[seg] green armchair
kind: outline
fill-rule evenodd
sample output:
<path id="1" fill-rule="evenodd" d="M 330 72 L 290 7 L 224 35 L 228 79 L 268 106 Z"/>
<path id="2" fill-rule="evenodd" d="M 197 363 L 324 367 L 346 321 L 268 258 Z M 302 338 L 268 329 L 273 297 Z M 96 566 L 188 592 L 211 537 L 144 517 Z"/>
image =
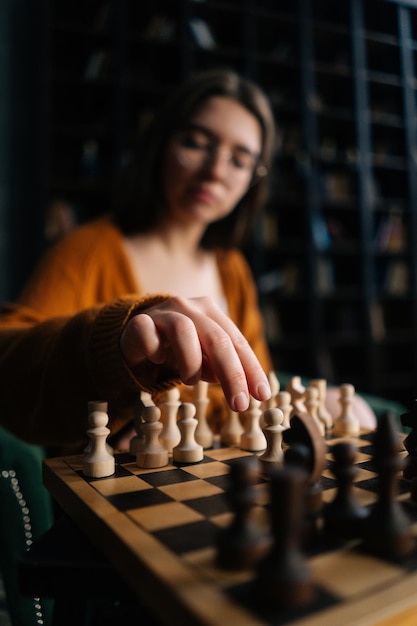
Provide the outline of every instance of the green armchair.
<path id="1" fill-rule="evenodd" d="M 52 601 L 23 596 L 19 591 L 18 568 L 19 558 L 39 536 L 48 530 L 52 523 L 53 517 L 52 502 L 48 493 L 42 483 L 42 460 L 45 454 L 42 448 L 25 443 L 0 427 L 0 568 L 6 594 L 7 608 L 11 618 L 12 626 L 33 626 L 41 624 L 46 626 L 50 623 L 52 612 Z"/>

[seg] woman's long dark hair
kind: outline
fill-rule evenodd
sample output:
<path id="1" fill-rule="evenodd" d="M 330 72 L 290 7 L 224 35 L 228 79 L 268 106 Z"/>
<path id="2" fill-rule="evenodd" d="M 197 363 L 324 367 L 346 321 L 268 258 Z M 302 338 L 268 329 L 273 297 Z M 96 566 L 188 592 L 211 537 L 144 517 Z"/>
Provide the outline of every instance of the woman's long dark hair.
<path id="1" fill-rule="evenodd" d="M 260 158 L 262 164 L 270 169 L 275 140 L 275 129 L 274 120 L 269 101 L 259 87 L 230 70 L 219 69 L 206 71 L 194 75 L 171 94 L 145 127 L 140 136 L 132 159 L 123 172 L 116 189 L 114 205 L 114 219 L 124 234 L 147 233 L 160 223 L 167 209 L 163 196 L 162 179 L 162 168 L 166 149 L 173 132 L 185 124 L 200 105 L 212 96 L 225 96 L 238 102 L 255 116 L 259 122 L 262 130 L 262 144 Z M 265 176 L 249 189 L 233 211 L 226 217 L 208 226 L 201 244 L 207 248 L 236 246 L 242 244 L 250 233 L 256 216 L 266 199 L 267 193 L 267 180 Z"/>

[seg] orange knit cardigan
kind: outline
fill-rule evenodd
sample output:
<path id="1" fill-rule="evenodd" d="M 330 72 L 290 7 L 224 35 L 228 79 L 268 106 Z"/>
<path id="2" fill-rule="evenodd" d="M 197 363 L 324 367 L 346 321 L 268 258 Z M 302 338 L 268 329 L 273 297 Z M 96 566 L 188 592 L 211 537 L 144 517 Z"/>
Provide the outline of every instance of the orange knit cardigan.
<path id="1" fill-rule="evenodd" d="M 120 335 L 131 315 L 168 296 L 146 296 L 135 282 L 130 264 L 122 245 L 122 235 L 108 218 L 100 218 L 76 229 L 46 252 L 16 303 L 4 303 L 0 316 L 0 423 L 25 440 L 47 446 L 83 446 L 86 440 L 87 418 L 87 400 L 103 399 L 109 401 L 110 429 L 115 434 L 132 418 L 134 401 L 140 388 L 156 393 L 174 382 L 162 369 L 160 378 L 147 386 L 135 378 L 123 361 L 119 347 Z M 271 362 L 264 336 L 262 319 L 258 308 L 255 286 L 248 266 L 239 250 L 217 252 L 218 265 L 230 316 L 248 340 L 266 371 L 271 370 Z M 215 385 L 212 392 L 211 411 L 213 426 L 218 427 L 224 417 L 224 400 Z"/>

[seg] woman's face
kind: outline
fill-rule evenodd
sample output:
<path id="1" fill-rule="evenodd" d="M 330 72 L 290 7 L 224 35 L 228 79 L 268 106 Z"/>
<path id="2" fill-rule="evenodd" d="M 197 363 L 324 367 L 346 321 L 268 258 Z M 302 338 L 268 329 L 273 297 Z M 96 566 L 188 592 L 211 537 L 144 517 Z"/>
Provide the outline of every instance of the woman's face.
<path id="1" fill-rule="evenodd" d="M 173 135 L 169 143 L 166 154 L 163 180 L 164 196 L 168 205 L 168 217 L 184 224 L 198 223 L 203 227 L 228 215 L 247 191 L 258 163 L 261 150 L 261 127 L 256 117 L 239 103 L 229 98 L 217 96 L 209 99 L 193 114 L 186 125 Z"/>

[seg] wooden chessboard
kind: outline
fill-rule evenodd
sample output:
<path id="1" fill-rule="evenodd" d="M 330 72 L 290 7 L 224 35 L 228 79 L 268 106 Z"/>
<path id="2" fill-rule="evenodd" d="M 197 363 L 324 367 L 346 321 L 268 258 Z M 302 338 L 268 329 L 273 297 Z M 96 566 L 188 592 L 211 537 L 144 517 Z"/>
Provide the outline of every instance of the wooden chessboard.
<path id="1" fill-rule="evenodd" d="M 132 457 L 125 453 L 116 455 L 116 474 L 108 478 L 88 479 L 82 475 L 82 456 L 76 456 L 45 460 L 44 465 L 44 484 L 59 504 L 87 535 L 93 543 L 113 564 L 135 593 L 143 597 L 162 620 L 171 623 L 213 626 L 259 626 L 263 625 L 320 626 L 326 623 L 341 626 L 398 626 L 412 623 L 406 618 L 417 613 L 417 552 L 405 563 L 397 564 L 364 554 L 351 545 L 313 547 L 307 555 L 317 586 L 316 599 L 307 607 L 283 613 L 263 606 L 253 593 L 253 571 L 224 571 L 215 565 L 215 543 L 217 532 L 231 520 L 231 514 L 225 494 L 230 466 L 235 458 L 252 455 L 237 448 L 216 446 L 205 452 L 203 463 L 178 467 L 170 465 L 160 469 L 144 470 L 137 467 Z M 373 468 L 372 449 L 369 436 L 365 433 L 350 439 L 358 448 L 357 467 L 358 471 L 354 488 L 360 502 L 369 507 L 377 498 L 377 478 Z M 331 470 L 331 446 L 341 439 L 328 440 L 328 464 L 322 476 L 324 502 L 332 501 L 336 490 L 336 482 Z M 409 501 L 408 482 L 400 479 L 400 497 L 412 520 L 413 532 L 417 537 L 417 506 Z M 261 478 L 256 487 L 259 497 L 259 520 L 265 512 L 264 504 L 268 502 L 268 481 Z"/>

